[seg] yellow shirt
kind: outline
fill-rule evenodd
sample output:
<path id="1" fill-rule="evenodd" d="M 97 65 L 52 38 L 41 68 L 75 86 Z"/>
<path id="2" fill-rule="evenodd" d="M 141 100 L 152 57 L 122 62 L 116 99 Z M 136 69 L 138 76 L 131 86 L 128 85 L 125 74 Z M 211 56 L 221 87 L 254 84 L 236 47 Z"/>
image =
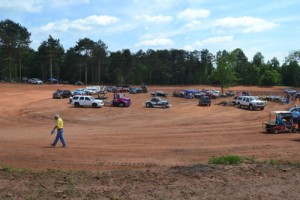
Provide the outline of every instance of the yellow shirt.
<path id="1" fill-rule="evenodd" d="M 63 120 L 61 118 L 57 118 L 56 123 L 57 121 L 57 129 L 62 129 L 64 126 Z"/>

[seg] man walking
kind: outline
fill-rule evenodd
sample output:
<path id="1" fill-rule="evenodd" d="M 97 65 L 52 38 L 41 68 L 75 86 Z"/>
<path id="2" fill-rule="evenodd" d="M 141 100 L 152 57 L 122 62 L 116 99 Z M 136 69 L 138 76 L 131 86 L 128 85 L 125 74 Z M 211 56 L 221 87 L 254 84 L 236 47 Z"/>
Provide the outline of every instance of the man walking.
<path id="1" fill-rule="evenodd" d="M 54 141 L 51 145 L 51 146 L 55 147 L 59 139 L 63 145 L 62 147 L 66 147 L 67 146 L 65 141 L 63 133 L 64 131 L 64 124 L 62 118 L 58 115 L 60 114 L 56 114 L 54 117 L 56 121 L 56 125 L 53 129 L 51 133 L 52 135 L 55 131 L 55 129 L 57 129 L 57 133 L 56 137 Z"/>

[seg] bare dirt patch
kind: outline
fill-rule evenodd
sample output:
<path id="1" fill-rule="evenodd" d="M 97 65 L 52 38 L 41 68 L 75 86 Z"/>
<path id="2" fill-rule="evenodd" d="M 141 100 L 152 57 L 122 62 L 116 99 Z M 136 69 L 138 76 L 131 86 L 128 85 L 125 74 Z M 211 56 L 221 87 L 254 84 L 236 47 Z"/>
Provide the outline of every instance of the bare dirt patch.
<path id="1" fill-rule="evenodd" d="M 75 108 L 68 103 L 68 99 L 52 99 L 52 93 L 57 89 L 74 89 L 78 87 L 69 85 L 29 85 L 0 83 L 0 91 L 3 96 L 0 100 L 0 163 L 14 167 L 38 169 L 91 170 L 103 173 L 112 173 L 112 182 L 108 183 L 106 190 L 111 192 L 110 187 L 117 187 L 114 182 L 118 184 L 125 183 L 120 188 L 129 187 L 126 183 L 118 180 L 133 172 L 133 177 L 138 176 L 142 180 L 149 172 L 150 179 L 145 179 L 147 185 L 152 181 L 159 189 L 163 184 L 166 189 L 156 196 L 147 195 L 147 188 L 144 190 L 135 188 L 136 193 L 123 196 L 111 194 L 105 198 L 138 199 L 145 197 L 152 199 L 168 199 L 172 197 L 182 199 L 187 195 L 187 199 L 198 199 L 201 193 L 203 198 L 222 199 L 230 198 L 238 183 L 249 179 L 243 172 L 243 167 L 233 168 L 234 173 L 226 175 L 229 170 L 222 169 L 227 181 L 224 186 L 229 186 L 228 196 L 213 196 L 211 192 L 205 197 L 205 191 L 210 191 L 210 186 L 205 190 L 175 195 L 174 189 L 179 187 L 183 191 L 188 191 L 185 187 L 194 188 L 203 180 L 203 188 L 209 181 L 213 182 L 212 187 L 218 183 L 218 179 L 209 179 L 209 174 L 200 173 L 208 177 L 203 179 L 199 177 L 199 182 L 192 182 L 199 175 L 192 175 L 192 179 L 186 173 L 177 175 L 174 171 L 174 166 L 190 166 L 200 163 L 207 163 L 209 157 L 232 154 L 255 158 L 260 161 L 273 159 L 283 161 L 299 162 L 300 158 L 299 147 L 300 135 L 289 133 L 276 135 L 263 133 L 262 125 L 267 119 L 269 110 L 288 110 L 293 104 L 282 104 L 270 101 L 264 111 L 251 111 L 230 106 L 214 105 L 221 101 L 231 100 L 231 97 L 214 100 L 212 107 L 203 107 L 197 106 L 197 99 L 185 99 L 172 97 L 173 90 L 188 87 L 173 87 L 150 86 L 148 91 L 162 90 L 170 94 L 168 98 L 172 105 L 171 109 L 150 109 L 143 107 L 143 102 L 150 98 L 150 93 L 129 95 L 132 100 L 132 106 L 128 108 L 120 108 L 107 106 L 98 109 L 88 108 Z M 65 136 L 69 148 L 51 148 L 50 144 L 55 137 L 49 134 L 55 123 L 53 117 L 58 112 L 65 121 Z M 244 90 L 250 91 L 253 95 L 283 94 L 283 87 L 233 87 L 229 90 L 239 91 Z M 255 183 L 272 184 L 278 180 L 277 188 L 287 174 L 275 168 L 273 177 L 266 169 L 266 176 Z M 299 186 L 299 168 L 292 168 L 289 181 L 283 183 Z M 240 198 L 256 199 L 261 197 L 249 194 L 259 187 L 255 186 Z M 176 183 L 169 190 L 167 186 L 172 179 Z M 209 86 L 195 86 L 194 89 L 213 88 Z M 192 181 L 190 185 L 184 186 L 186 179 Z M 120 178 L 116 175 L 121 170 L 124 174 Z M 238 193 L 247 187 L 240 185 Z M 261 190 L 260 195 L 266 196 L 267 192 Z M 291 199 L 300 192 L 291 193 Z M 149 194 L 157 187 L 153 186 L 148 192 Z M 0 181 L 9 181 L 6 177 Z M 214 175 L 219 170 L 212 170 Z M 107 95 L 111 100 L 112 94 Z M 256 174 L 251 172 L 250 177 Z M 153 174 L 157 173 L 160 178 Z"/>

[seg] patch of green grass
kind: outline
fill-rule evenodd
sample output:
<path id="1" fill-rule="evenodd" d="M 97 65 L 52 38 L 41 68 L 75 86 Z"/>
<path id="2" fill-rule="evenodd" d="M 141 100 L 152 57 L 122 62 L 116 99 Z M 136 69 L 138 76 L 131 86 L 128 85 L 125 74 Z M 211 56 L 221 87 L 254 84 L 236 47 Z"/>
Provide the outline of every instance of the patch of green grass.
<path id="1" fill-rule="evenodd" d="M 273 165 L 277 165 L 278 163 L 278 161 L 277 160 L 269 159 L 271 160 L 266 160 L 265 163 Z"/>
<path id="2" fill-rule="evenodd" d="M 253 163 L 255 162 L 255 158 L 251 157 L 244 157 L 237 155 L 224 155 L 226 156 L 214 157 L 210 158 L 208 162 L 210 164 L 216 164 L 233 165 L 237 165 L 243 163 Z"/>
<path id="3" fill-rule="evenodd" d="M 0 170 L 5 172 L 12 173 L 19 173 L 28 172 L 32 172 L 32 170 L 30 169 L 16 168 L 8 166 L 0 166 Z"/>

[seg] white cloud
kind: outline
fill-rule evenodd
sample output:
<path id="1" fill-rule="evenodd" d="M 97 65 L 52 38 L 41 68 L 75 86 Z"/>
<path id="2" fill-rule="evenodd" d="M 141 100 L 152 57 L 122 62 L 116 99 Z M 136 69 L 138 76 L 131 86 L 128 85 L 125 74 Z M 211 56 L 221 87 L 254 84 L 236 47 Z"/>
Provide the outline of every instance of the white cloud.
<path id="1" fill-rule="evenodd" d="M 192 45 L 185 45 L 183 48 L 184 50 L 189 51 L 194 51 L 195 50 Z"/>
<path id="2" fill-rule="evenodd" d="M 51 5 L 53 7 L 59 7 L 73 5 L 81 4 L 85 3 L 89 3 L 91 1 L 87 0 L 51 0 L 50 6 Z"/>
<path id="3" fill-rule="evenodd" d="M 271 22 L 268 22 L 262 19 L 258 18 L 250 17 L 246 16 L 244 17 L 239 17 L 237 18 L 229 17 L 221 19 L 217 19 L 215 23 L 215 26 L 219 27 L 232 28 L 236 28 L 241 29 L 241 31 L 245 33 L 254 32 L 259 32 L 267 30 L 274 28 L 278 26 L 279 25 Z"/>
<path id="4" fill-rule="evenodd" d="M 231 43 L 233 40 L 233 36 L 224 36 L 222 37 L 211 37 L 206 39 L 202 41 L 197 41 L 196 40 L 195 45 L 199 46 L 203 46 L 211 44 L 214 45 L 218 44 L 216 45 L 218 45 Z"/>
<path id="5" fill-rule="evenodd" d="M 0 10 L 16 11 L 37 13 L 41 11 L 43 7 L 40 0 L 30 0 L 26 1 L 22 0 L 8 0 L 10 1 L 1 0 L 0 3 Z"/>
<path id="6" fill-rule="evenodd" d="M 195 30 L 199 29 L 201 27 L 202 23 L 201 22 L 196 20 L 193 20 L 191 21 L 184 26 L 184 29 Z"/>
<path id="7" fill-rule="evenodd" d="M 60 7 L 73 5 L 82 4 L 86 3 L 85 4 L 89 3 L 89 0 L 51 0 L 47 1 L 39 0 L 25 0 L 27 1 L 21 0 L 0 0 L 0 10 L 15 11 L 21 12 L 40 13 L 46 8 L 51 7 Z"/>
<path id="8" fill-rule="evenodd" d="M 193 20 L 201 18 L 206 18 L 210 15 L 210 11 L 209 10 L 201 9 L 187 9 L 183 11 L 178 14 L 178 18 L 181 19 L 189 20 Z"/>
<path id="9" fill-rule="evenodd" d="M 147 46 L 169 46 L 174 44 L 174 43 L 171 39 L 165 38 L 157 38 L 153 39 L 145 40 L 138 42 L 140 43 L 135 44 L 136 47 Z"/>
<path id="10" fill-rule="evenodd" d="M 141 15 L 142 16 L 137 16 L 136 19 L 139 20 L 145 20 L 146 22 L 155 23 L 163 23 L 168 22 L 172 20 L 172 17 L 170 16 L 157 15 L 157 16 Z"/>
<path id="11" fill-rule="evenodd" d="M 94 29 L 97 27 L 102 26 L 113 24 L 119 21 L 119 19 L 115 17 L 104 15 L 100 16 L 94 15 L 83 19 L 79 19 L 72 21 L 70 21 L 66 19 L 59 21 L 49 23 L 46 25 L 41 27 L 40 30 L 47 32 L 56 31 L 62 32 L 70 30 L 70 29 L 74 30 L 86 31 Z"/>

